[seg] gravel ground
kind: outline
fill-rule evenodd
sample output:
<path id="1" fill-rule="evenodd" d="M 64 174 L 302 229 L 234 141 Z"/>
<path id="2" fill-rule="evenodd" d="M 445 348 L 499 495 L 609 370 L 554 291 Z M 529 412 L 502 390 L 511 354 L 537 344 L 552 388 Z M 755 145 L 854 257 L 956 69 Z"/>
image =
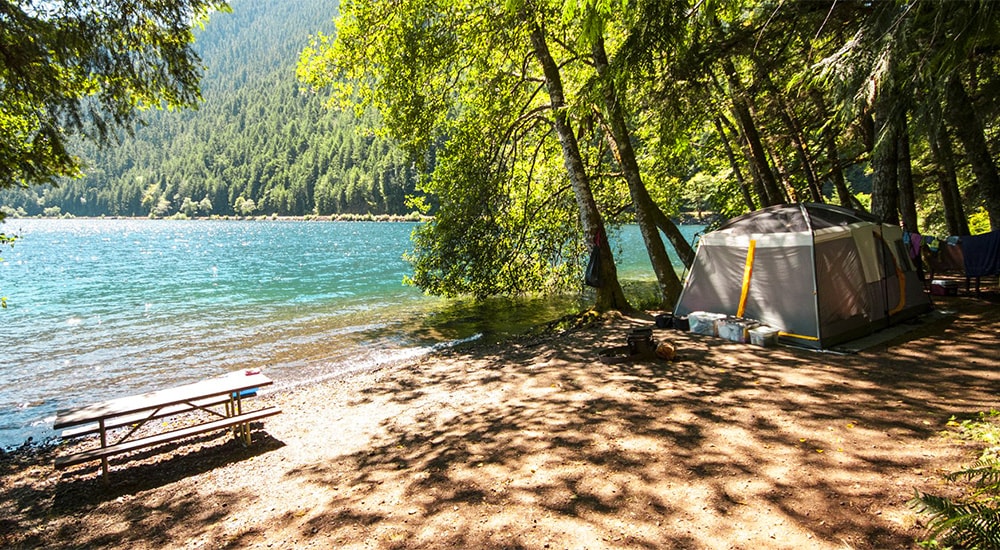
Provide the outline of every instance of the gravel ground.
<path id="1" fill-rule="evenodd" d="M 943 315 L 896 338 L 850 356 L 786 348 L 759 348 L 670 330 L 655 330 L 654 339 L 673 342 L 679 356 L 672 362 L 650 359 L 608 364 L 597 359 L 599 350 L 623 344 L 630 327 L 651 324 L 649 319 L 609 315 L 584 328 L 557 334 L 450 350 L 405 364 L 255 398 L 254 406 L 279 405 L 284 412 L 255 425 L 253 445 L 246 449 L 224 434 L 213 434 L 113 460 L 109 484 L 100 482 L 98 462 L 56 472 L 52 458 L 70 448 L 25 448 L 0 456 L 0 546 L 19 548 L 702 548 L 912 548 L 923 531 L 921 520 L 906 504 L 916 490 L 957 495 L 941 477 L 978 456 L 979 447 L 941 436 L 950 417 L 966 418 L 998 406 L 997 337 L 1000 327 L 996 288 L 985 294 L 936 300 Z"/>

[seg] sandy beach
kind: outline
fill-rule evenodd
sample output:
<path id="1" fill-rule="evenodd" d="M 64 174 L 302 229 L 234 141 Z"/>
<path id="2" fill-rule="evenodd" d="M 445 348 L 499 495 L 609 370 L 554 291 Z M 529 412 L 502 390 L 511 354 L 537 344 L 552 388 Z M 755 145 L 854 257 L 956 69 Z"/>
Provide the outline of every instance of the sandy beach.
<path id="1" fill-rule="evenodd" d="M 824 353 L 783 347 L 765 349 L 666 329 L 654 330 L 654 338 L 677 346 L 676 361 L 649 359 L 608 364 L 599 360 L 598 351 L 623 344 L 631 326 L 653 326 L 652 318 L 608 315 L 581 329 L 448 350 L 401 365 L 258 397 L 259 405 L 278 404 L 284 412 L 255 426 L 253 445 L 246 449 L 225 434 L 211 434 L 164 451 L 113 460 L 109 484 L 100 481 L 98 462 L 56 471 L 52 459 L 66 448 L 28 448 L 0 456 L 0 546 L 12 548 L 660 548 L 696 549 L 763 548 L 915 548 L 924 521 L 906 504 L 916 490 L 954 496 L 961 489 L 945 483 L 941 476 L 975 460 L 981 447 L 941 435 L 950 417 L 970 418 L 997 406 L 998 295 L 995 286 L 983 294 L 934 299 L 939 313 L 890 340 L 853 354 Z"/>

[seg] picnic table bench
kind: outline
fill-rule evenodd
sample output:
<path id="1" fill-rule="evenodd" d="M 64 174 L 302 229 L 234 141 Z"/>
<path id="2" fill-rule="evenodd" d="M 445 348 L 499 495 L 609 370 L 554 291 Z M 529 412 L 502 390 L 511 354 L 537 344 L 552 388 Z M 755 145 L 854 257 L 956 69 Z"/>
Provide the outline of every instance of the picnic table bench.
<path id="1" fill-rule="evenodd" d="M 255 395 L 259 388 L 272 384 L 271 380 L 258 371 L 241 371 L 190 384 L 58 411 L 53 427 L 57 430 L 64 430 L 60 436 L 64 439 L 99 434 L 100 446 L 57 457 L 54 465 L 58 469 L 101 459 L 103 476 L 107 481 L 109 457 L 143 448 L 150 447 L 219 429 L 230 428 L 247 446 L 251 442 L 250 423 L 282 412 L 276 406 L 249 411 L 243 411 L 243 398 Z M 201 421 L 189 426 L 135 438 L 136 432 L 151 420 L 202 410 L 206 415 L 198 415 Z"/>

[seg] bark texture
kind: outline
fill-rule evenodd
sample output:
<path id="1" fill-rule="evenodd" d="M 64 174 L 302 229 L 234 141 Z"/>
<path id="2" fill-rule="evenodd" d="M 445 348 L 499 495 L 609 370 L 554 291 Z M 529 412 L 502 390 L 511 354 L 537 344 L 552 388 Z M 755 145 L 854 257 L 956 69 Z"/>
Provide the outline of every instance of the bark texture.
<path id="1" fill-rule="evenodd" d="M 947 116 L 965 150 L 966 157 L 975 175 L 979 191 L 988 214 L 992 230 L 1000 230 L 1000 176 L 995 163 L 990 153 L 981 122 L 977 115 L 972 100 L 956 74 L 949 80 L 947 94 Z"/>
<path id="2" fill-rule="evenodd" d="M 909 134 L 905 111 L 897 114 L 898 119 L 897 134 L 897 172 L 899 195 L 899 210 L 902 220 L 903 228 L 907 231 L 918 232 L 918 219 L 916 207 L 916 198 L 912 173 Z"/>
<path id="3" fill-rule="evenodd" d="M 635 209 L 635 217 L 644 241 L 659 286 L 664 308 L 672 308 L 679 296 L 683 286 L 671 263 L 662 239 L 657 229 L 656 213 L 659 209 L 650 196 L 643 182 L 625 119 L 624 111 L 610 74 L 610 69 L 602 36 L 598 36 L 593 44 L 592 53 L 600 82 L 601 92 L 611 129 L 612 146 L 625 177 Z"/>
<path id="4" fill-rule="evenodd" d="M 875 129 L 877 134 L 871 160 L 873 172 L 871 208 L 872 213 L 884 223 L 894 225 L 899 223 L 898 205 L 899 201 L 898 184 L 898 163 L 897 124 L 898 118 L 893 115 L 894 95 L 887 86 L 877 99 L 875 107 Z"/>
<path id="5" fill-rule="evenodd" d="M 746 96 L 746 92 L 739 80 L 735 67 L 731 61 L 727 59 L 722 63 L 730 89 L 735 115 L 745 141 L 754 174 L 762 184 L 763 192 L 759 198 L 762 206 L 769 206 L 784 203 L 785 197 L 772 170 Z"/>
<path id="6" fill-rule="evenodd" d="M 554 124 L 562 149 L 564 161 L 580 212 L 581 222 L 589 242 L 599 247 L 602 259 L 600 271 L 602 284 L 597 290 L 595 309 L 602 311 L 614 310 L 631 311 L 632 307 L 627 301 L 617 276 L 617 271 L 612 251 L 606 237 L 606 233 L 603 221 L 596 204 L 576 137 L 569 121 L 559 67 L 551 56 L 543 29 L 536 22 L 532 27 L 530 36 L 534 50 L 534 56 L 542 68 L 553 114 Z"/>
<path id="7" fill-rule="evenodd" d="M 968 222 L 964 209 L 961 193 L 959 189 L 953 149 L 945 126 L 941 122 L 932 133 L 929 140 L 931 151 L 937 165 L 937 171 L 940 192 L 947 226 L 950 235 L 966 236 L 970 234 Z"/>

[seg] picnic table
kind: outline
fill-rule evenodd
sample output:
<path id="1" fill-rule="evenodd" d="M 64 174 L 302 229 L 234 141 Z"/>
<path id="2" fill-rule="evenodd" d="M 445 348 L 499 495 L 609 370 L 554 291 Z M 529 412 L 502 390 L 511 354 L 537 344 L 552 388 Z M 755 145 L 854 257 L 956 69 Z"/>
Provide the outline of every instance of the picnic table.
<path id="1" fill-rule="evenodd" d="M 251 443 L 250 423 L 282 412 L 275 406 L 244 412 L 244 398 L 255 395 L 258 389 L 273 383 L 269 378 L 255 370 L 243 370 L 193 383 L 58 411 L 53 427 L 57 430 L 64 429 L 60 437 L 64 439 L 99 434 L 99 446 L 57 457 L 55 461 L 56 469 L 101 459 L 103 476 L 107 481 L 109 457 L 142 448 L 150 447 L 219 429 L 228 428 L 247 446 Z M 168 430 L 133 438 L 142 427 L 152 420 L 199 411 L 206 414 L 193 415 L 197 423 L 181 428 Z"/>

